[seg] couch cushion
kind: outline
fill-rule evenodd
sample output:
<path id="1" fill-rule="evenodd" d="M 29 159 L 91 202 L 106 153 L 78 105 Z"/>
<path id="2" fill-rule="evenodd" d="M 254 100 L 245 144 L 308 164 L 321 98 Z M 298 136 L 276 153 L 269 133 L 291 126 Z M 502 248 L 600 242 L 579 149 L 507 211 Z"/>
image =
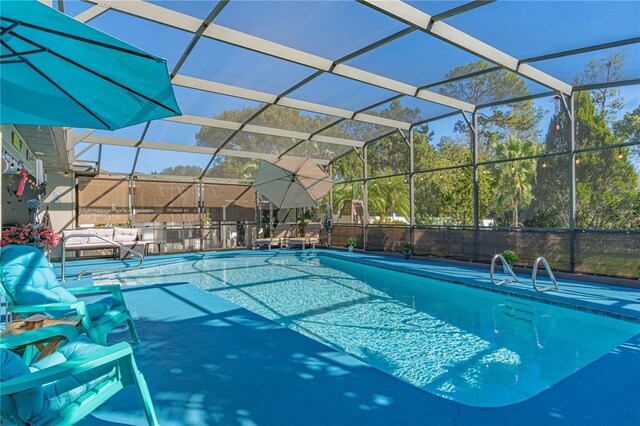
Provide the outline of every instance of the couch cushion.
<path id="1" fill-rule="evenodd" d="M 68 250 L 85 250 L 102 249 L 106 248 L 110 249 L 114 249 L 118 247 L 114 245 L 107 242 L 101 241 L 98 243 L 88 243 L 72 246 L 67 245 L 66 248 Z"/>
<path id="2" fill-rule="evenodd" d="M 113 240 L 114 230 L 113 228 L 93 228 L 87 230 L 87 233 L 97 235 L 105 238 L 109 240 Z M 87 242 L 90 244 L 110 244 L 99 238 L 93 237 L 89 237 Z"/>
<path id="3" fill-rule="evenodd" d="M 66 241 L 66 246 L 70 246 L 84 244 L 88 243 L 88 237 L 71 237 Z M 73 235 L 78 234 L 86 234 L 88 230 L 80 229 L 75 230 L 63 230 L 62 232 L 63 238 Z"/>
<path id="4" fill-rule="evenodd" d="M 133 242 L 137 240 L 138 230 L 135 228 L 124 228 L 114 227 L 114 241 L 119 242 Z"/>
<path id="5" fill-rule="evenodd" d="M 22 421 L 28 424 L 40 425 L 45 423 L 51 419 L 55 414 L 50 408 L 49 401 L 45 397 L 42 386 L 37 386 L 33 388 L 2 397 L 3 403 L 10 407 L 10 404 L 5 399 L 11 400 L 16 407 L 17 415 Z M 0 383 L 17 378 L 30 373 L 29 369 L 21 358 L 5 348 L 0 348 Z"/>
<path id="6" fill-rule="evenodd" d="M 4 288 L 18 305 L 62 302 L 71 303 L 77 301 L 76 297 L 63 288 L 58 281 L 49 262 L 40 250 L 34 247 L 21 245 L 10 245 L 0 249 L 0 279 Z"/>

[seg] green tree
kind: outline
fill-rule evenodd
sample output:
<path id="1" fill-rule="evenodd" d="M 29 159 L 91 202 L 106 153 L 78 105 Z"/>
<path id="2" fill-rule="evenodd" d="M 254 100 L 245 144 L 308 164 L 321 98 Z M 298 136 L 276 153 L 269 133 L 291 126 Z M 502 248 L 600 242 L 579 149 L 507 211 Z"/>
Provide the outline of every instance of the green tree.
<path id="1" fill-rule="evenodd" d="M 628 228 L 637 227 L 639 211 L 637 209 L 639 192 L 638 176 L 629 160 L 629 152 L 628 148 L 582 152 L 578 156 L 579 162 L 576 166 L 576 218 L 577 226 L 583 228 Z M 593 147 L 611 145 L 619 142 L 606 121 L 607 114 L 600 112 L 589 92 L 579 92 L 575 95 L 576 109 L 576 143 L 581 147 Z"/>
<path id="2" fill-rule="evenodd" d="M 635 109 L 629 112 L 625 113 L 622 119 L 613 123 L 614 134 L 619 138 L 621 142 L 632 143 L 637 144 L 630 146 L 631 153 L 633 157 L 632 160 L 638 164 L 640 164 L 640 106 L 637 106 Z"/>
<path id="3" fill-rule="evenodd" d="M 625 55 L 621 52 L 611 52 L 613 53 L 597 58 L 590 59 L 586 69 L 578 81 L 581 84 L 599 84 L 616 82 L 624 79 L 624 67 Z M 624 102 L 620 97 L 619 90 L 615 87 L 601 87 L 592 91 L 591 94 L 592 101 L 595 107 L 595 113 L 604 117 L 607 122 L 612 122 L 615 118 L 617 114 L 624 106 Z"/>
<path id="4" fill-rule="evenodd" d="M 530 203 L 533 197 L 532 187 L 535 182 L 537 161 L 533 158 L 514 162 L 499 163 L 493 166 L 493 180 L 496 193 L 495 205 L 498 213 L 511 214 L 511 226 L 517 227 L 522 225 L 519 218 L 519 210 Z M 501 160 L 510 160 L 535 155 L 540 152 L 540 147 L 537 142 L 521 140 L 512 135 L 504 142 L 496 145 L 496 157 Z"/>
<path id="5" fill-rule="evenodd" d="M 369 216 L 380 216 L 382 219 L 391 217 L 395 214 L 403 217 L 408 220 L 409 216 L 409 187 L 405 176 L 396 176 L 392 177 L 377 179 L 369 181 L 367 192 Z"/>
<path id="6" fill-rule="evenodd" d="M 199 177 L 202 173 L 202 168 L 198 166 L 188 165 L 178 165 L 171 167 L 165 168 L 158 172 L 152 172 L 151 174 L 167 175 L 180 176 L 186 176 Z"/>
<path id="7" fill-rule="evenodd" d="M 533 189 L 533 195 L 535 202 L 530 212 L 530 218 L 524 222 L 526 226 L 537 227 L 565 228 L 569 226 L 569 155 L 564 155 L 543 158 L 537 160 L 537 184 Z M 565 112 L 561 113 L 552 117 L 549 123 L 544 143 L 544 152 L 562 152 L 568 149 L 570 136 L 568 122 Z"/>
<path id="8" fill-rule="evenodd" d="M 362 182 L 353 182 L 355 183 L 341 184 L 334 185 L 333 190 L 333 213 L 336 218 L 336 222 L 351 223 L 352 200 L 362 200 Z"/>
<path id="9" fill-rule="evenodd" d="M 495 156 L 495 145 L 511 135 L 523 140 L 538 140 L 538 125 L 544 114 L 543 108 L 535 108 L 532 100 L 491 107 L 478 113 L 479 141 L 479 153 L 482 161 Z M 466 101 L 478 105 L 524 96 L 529 93 L 524 80 L 511 71 L 502 69 L 459 80 L 445 84 L 440 90 L 442 94 Z M 446 75 L 448 79 L 479 72 L 492 67 L 489 63 L 482 60 L 455 68 Z M 456 130 L 460 133 L 467 134 L 469 130 L 465 121 L 459 121 L 456 125 Z"/>

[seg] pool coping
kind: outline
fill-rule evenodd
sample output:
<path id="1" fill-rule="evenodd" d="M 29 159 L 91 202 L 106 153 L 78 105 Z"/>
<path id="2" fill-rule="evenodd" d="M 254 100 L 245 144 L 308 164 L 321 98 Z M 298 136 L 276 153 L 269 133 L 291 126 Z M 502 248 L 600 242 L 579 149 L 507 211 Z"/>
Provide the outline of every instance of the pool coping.
<path id="1" fill-rule="evenodd" d="M 448 283 L 537 302 L 635 323 L 640 325 L 640 306 L 636 309 L 617 306 L 611 306 L 588 300 L 581 300 L 571 296 L 571 292 L 563 292 L 561 288 L 566 287 L 583 292 L 588 297 L 601 297 L 597 294 L 614 290 L 619 293 L 637 294 L 638 290 L 634 289 L 574 280 L 558 279 L 561 290 L 540 293 L 523 283 L 530 282 L 530 277 L 520 274 L 516 274 L 523 282 L 498 287 L 492 284 L 485 269 L 472 266 L 453 265 L 426 259 L 404 259 L 377 253 L 357 252 L 350 253 L 340 250 L 286 250 L 276 249 L 267 251 L 255 250 L 246 250 L 211 252 L 187 253 L 165 257 L 153 256 L 153 264 L 144 264 L 140 269 L 211 258 L 233 258 L 304 255 L 325 256 L 381 268 L 411 275 L 440 280 Z M 452 277 L 450 273 L 459 270 L 475 275 L 472 277 Z M 549 286 L 552 282 L 546 277 L 540 277 L 539 282 Z M 432 268 L 444 268 L 449 270 L 449 275 Z M 95 275 L 100 276 L 110 274 L 106 272 Z M 624 303 L 625 299 L 617 299 Z"/>

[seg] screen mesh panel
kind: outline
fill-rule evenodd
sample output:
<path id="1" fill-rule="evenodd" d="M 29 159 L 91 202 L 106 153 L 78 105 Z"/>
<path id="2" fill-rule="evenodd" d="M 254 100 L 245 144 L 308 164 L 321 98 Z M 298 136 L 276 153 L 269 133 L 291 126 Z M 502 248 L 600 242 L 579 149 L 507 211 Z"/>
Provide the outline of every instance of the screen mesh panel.
<path id="1" fill-rule="evenodd" d="M 129 180 L 117 179 L 98 179 L 79 177 L 77 187 L 78 224 L 123 224 L 129 222 Z"/>
<path id="2" fill-rule="evenodd" d="M 198 184 L 146 181 L 136 181 L 134 190 L 135 198 L 135 218 L 136 222 L 193 222 L 198 220 L 197 208 L 198 202 Z"/>
<path id="3" fill-rule="evenodd" d="M 202 203 L 205 212 L 209 214 L 211 220 L 246 220 L 251 221 L 255 220 L 256 194 L 255 190 L 246 185 L 203 184 Z"/>

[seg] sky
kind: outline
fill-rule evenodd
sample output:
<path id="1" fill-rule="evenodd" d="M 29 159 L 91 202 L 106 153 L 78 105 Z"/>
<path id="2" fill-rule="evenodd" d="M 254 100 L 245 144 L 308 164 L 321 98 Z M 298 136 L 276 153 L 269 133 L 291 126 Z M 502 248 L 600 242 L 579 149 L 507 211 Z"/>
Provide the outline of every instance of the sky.
<path id="1" fill-rule="evenodd" d="M 640 1 L 499 1 L 444 20 L 449 24 L 518 58 L 527 58 L 543 54 L 640 36 Z M 214 23 L 330 59 L 336 60 L 369 44 L 405 28 L 403 24 L 356 2 L 348 1 L 252 1 L 232 0 L 215 19 Z M 274 94 L 282 93 L 316 71 L 308 67 L 284 61 L 209 39 L 202 38 L 180 70 L 182 74 Z M 443 81 L 453 68 L 481 59 L 422 32 L 415 32 L 345 62 L 351 66 L 417 86 Z M 110 10 L 88 24 L 109 34 L 166 59 L 171 71 L 193 37 L 190 33 L 149 22 Z M 324 74 L 288 95 L 293 98 L 357 111 L 392 96 L 394 92 L 330 74 Z M 258 102 L 176 87 L 176 96 L 183 113 L 211 117 L 229 109 L 256 108 Z M 534 66 L 570 84 L 591 59 L 611 51 L 605 50 L 538 62 Z M 137 164 L 137 172 L 159 171 L 178 162 L 204 166 L 211 157 L 202 155 L 144 151 Z M 146 136 L 148 140 L 194 145 L 198 127 L 179 123 L 154 122 Z M 103 147 L 103 170 L 129 172 L 136 149 Z M 217 1 L 152 1 L 157 4 L 202 19 L 208 15 Z M 624 79 L 640 79 L 640 43 L 617 48 L 626 55 Z M 412 6 L 433 15 L 465 3 L 460 1 L 409 1 Z M 421 119 L 449 113 L 449 108 L 411 98 L 406 105 L 421 110 Z M 640 104 L 640 85 L 619 88 L 625 103 L 625 112 Z M 112 133 L 100 131 L 95 134 L 135 139 L 141 136 L 143 124 Z M 431 122 L 431 128 L 439 137 L 449 135 L 456 118 Z M 92 6 L 88 3 L 65 0 L 65 13 L 73 16 Z M 540 125 L 543 134 L 553 111 L 553 103 L 546 97 L 534 102 L 549 112 Z M 530 93 L 541 93 L 549 90 L 534 82 L 526 81 Z M 96 150 L 92 149 L 82 158 L 89 158 Z"/>

